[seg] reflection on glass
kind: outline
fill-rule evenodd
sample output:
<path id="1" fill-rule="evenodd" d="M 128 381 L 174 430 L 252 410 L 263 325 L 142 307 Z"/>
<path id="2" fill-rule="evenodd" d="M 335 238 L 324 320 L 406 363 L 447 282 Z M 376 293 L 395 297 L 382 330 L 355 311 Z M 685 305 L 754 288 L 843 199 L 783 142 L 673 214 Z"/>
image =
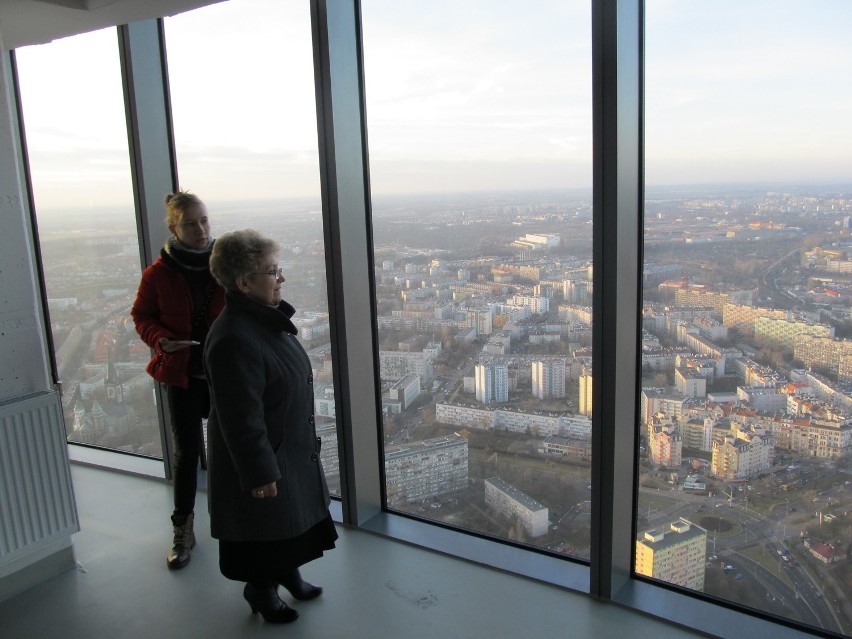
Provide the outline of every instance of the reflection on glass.
<path id="1" fill-rule="evenodd" d="M 591 387 L 591 33 L 588 3 L 538 3 L 534 12 L 522 3 L 466 2 L 394 2 L 363 0 L 365 67 L 370 153 L 387 506 L 393 510 L 575 558 L 589 558 L 591 423 L 584 392 Z"/>
<path id="2" fill-rule="evenodd" d="M 208 206 L 215 236 L 231 230 L 253 227 L 278 240 L 282 247 L 280 264 L 286 279 L 282 296 L 298 310 L 293 320 L 299 330 L 298 336 L 313 362 L 317 432 L 323 441 L 322 458 L 331 493 L 340 495 L 340 483 L 320 193 L 309 3 L 273 0 L 244 0 L 202 8 L 165 20 L 175 139 L 181 187 L 202 196 Z"/>
<path id="3" fill-rule="evenodd" d="M 31 172 L 57 367 L 63 386 L 63 403 L 68 440 L 157 457 L 162 455 L 152 379 L 144 372 L 150 350 L 138 340 L 129 313 L 140 274 L 139 259 L 116 34 L 113 28 L 16 51 Z"/>
<path id="4" fill-rule="evenodd" d="M 646 171 L 644 296 L 638 509 L 635 569 L 638 574 L 827 631 L 852 636 L 852 565 L 846 557 L 852 540 L 852 488 L 848 462 L 852 437 L 852 324 L 849 311 L 852 296 L 852 244 L 849 237 L 852 208 L 852 132 L 847 115 L 851 89 L 836 82 L 852 73 L 852 48 L 841 27 L 852 19 L 852 8 L 845 2 L 797 2 L 781 13 L 765 2 L 674 2 L 650 0 L 646 4 Z"/>

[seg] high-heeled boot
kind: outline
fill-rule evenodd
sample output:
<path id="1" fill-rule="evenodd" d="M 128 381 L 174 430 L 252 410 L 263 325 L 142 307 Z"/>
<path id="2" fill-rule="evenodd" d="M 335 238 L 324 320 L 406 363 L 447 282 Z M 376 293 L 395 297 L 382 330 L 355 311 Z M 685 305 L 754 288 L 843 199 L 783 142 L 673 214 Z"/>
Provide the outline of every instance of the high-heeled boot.
<path id="1" fill-rule="evenodd" d="M 288 623 L 298 619 L 299 613 L 280 599 L 275 585 L 267 586 L 262 586 L 246 583 L 243 594 L 244 597 L 251 607 L 252 614 L 260 612 L 265 621 L 272 623 Z"/>
<path id="2" fill-rule="evenodd" d="M 306 601 L 318 597 L 322 592 L 322 588 L 309 583 L 303 580 L 297 568 L 283 574 L 280 578 L 280 582 L 282 586 L 289 591 L 292 596 L 298 600 Z"/>
<path id="3" fill-rule="evenodd" d="M 194 521 L 194 512 L 187 515 L 172 515 L 171 519 L 173 524 L 173 544 L 167 556 L 167 564 L 169 568 L 174 569 L 182 568 L 189 563 L 191 556 L 190 552 L 196 543 L 193 527 Z"/>

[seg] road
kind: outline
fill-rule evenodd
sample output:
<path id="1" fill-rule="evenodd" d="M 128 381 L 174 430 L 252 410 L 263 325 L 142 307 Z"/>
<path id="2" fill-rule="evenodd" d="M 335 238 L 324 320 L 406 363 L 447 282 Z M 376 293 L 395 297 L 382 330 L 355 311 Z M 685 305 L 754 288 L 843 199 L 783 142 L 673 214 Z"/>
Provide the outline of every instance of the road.
<path id="1" fill-rule="evenodd" d="M 786 291 L 778 286 L 778 277 L 775 272 L 784 264 L 796 255 L 801 252 L 802 248 L 795 248 L 777 259 L 768 266 L 762 278 L 762 282 L 766 291 L 773 294 L 765 296 L 776 302 L 775 306 L 783 306 L 776 303 L 784 298 L 788 299 L 794 306 L 798 306 L 802 304 L 802 300 Z M 786 274 L 786 266 L 784 271 Z"/>
<path id="2" fill-rule="evenodd" d="M 745 498 L 715 497 L 686 493 L 681 490 L 664 490 L 640 488 L 640 501 L 654 502 L 658 508 L 640 509 L 641 528 L 647 529 L 667 526 L 679 517 L 698 523 L 702 518 L 715 516 L 737 523 L 737 531 L 732 534 L 708 534 L 708 554 L 735 566 L 735 572 L 749 575 L 765 588 L 769 599 L 766 608 L 769 612 L 778 606 L 772 602 L 779 602 L 787 608 L 778 608 L 778 614 L 790 616 L 815 627 L 842 633 L 844 629 L 835 611 L 826 600 L 815 578 L 798 562 L 794 560 L 779 538 L 778 531 L 782 529 L 791 536 L 798 534 L 798 528 L 786 521 L 791 513 L 783 507 L 768 516 L 749 509 Z M 773 571 L 744 554 L 758 546 L 778 563 L 777 571 Z M 777 551 L 789 557 L 786 562 Z M 789 581 L 782 578 L 784 573 Z"/>

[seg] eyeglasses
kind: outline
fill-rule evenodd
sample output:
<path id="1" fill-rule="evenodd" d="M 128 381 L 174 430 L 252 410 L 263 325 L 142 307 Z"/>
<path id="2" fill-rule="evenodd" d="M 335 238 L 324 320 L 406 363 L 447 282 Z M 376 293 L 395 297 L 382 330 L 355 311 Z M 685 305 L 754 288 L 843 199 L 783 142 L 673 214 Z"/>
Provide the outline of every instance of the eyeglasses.
<path id="1" fill-rule="evenodd" d="M 254 272 L 250 274 L 268 275 L 273 276 L 277 279 L 281 278 L 283 274 L 283 268 L 277 268 L 279 269 L 266 272 Z"/>

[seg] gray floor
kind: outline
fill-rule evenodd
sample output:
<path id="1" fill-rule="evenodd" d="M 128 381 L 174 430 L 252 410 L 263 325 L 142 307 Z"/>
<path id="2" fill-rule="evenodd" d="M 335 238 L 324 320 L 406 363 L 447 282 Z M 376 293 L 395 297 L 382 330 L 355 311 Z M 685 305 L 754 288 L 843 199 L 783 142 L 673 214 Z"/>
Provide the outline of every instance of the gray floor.
<path id="1" fill-rule="evenodd" d="M 160 481 L 75 465 L 72 470 L 82 530 L 73 537 L 78 567 L 0 604 L 0 635 L 3 639 L 184 638 L 221 638 L 275 636 L 316 639 L 401 637 L 412 639 L 563 637 L 579 638 L 686 639 L 698 636 L 639 614 L 577 594 L 340 526 L 338 548 L 303 568 L 303 576 L 325 588 L 323 596 L 311 602 L 294 602 L 301 615 L 295 623 L 284 626 L 265 624 L 259 615 L 252 615 L 241 596 L 241 584 L 226 580 L 218 573 L 216 544 L 209 536 L 209 524 L 204 507 L 197 508 L 199 540 L 190 565 L 181 571 L 168 571 L 164 557 L 169 539 L 170 486 Z"/>

